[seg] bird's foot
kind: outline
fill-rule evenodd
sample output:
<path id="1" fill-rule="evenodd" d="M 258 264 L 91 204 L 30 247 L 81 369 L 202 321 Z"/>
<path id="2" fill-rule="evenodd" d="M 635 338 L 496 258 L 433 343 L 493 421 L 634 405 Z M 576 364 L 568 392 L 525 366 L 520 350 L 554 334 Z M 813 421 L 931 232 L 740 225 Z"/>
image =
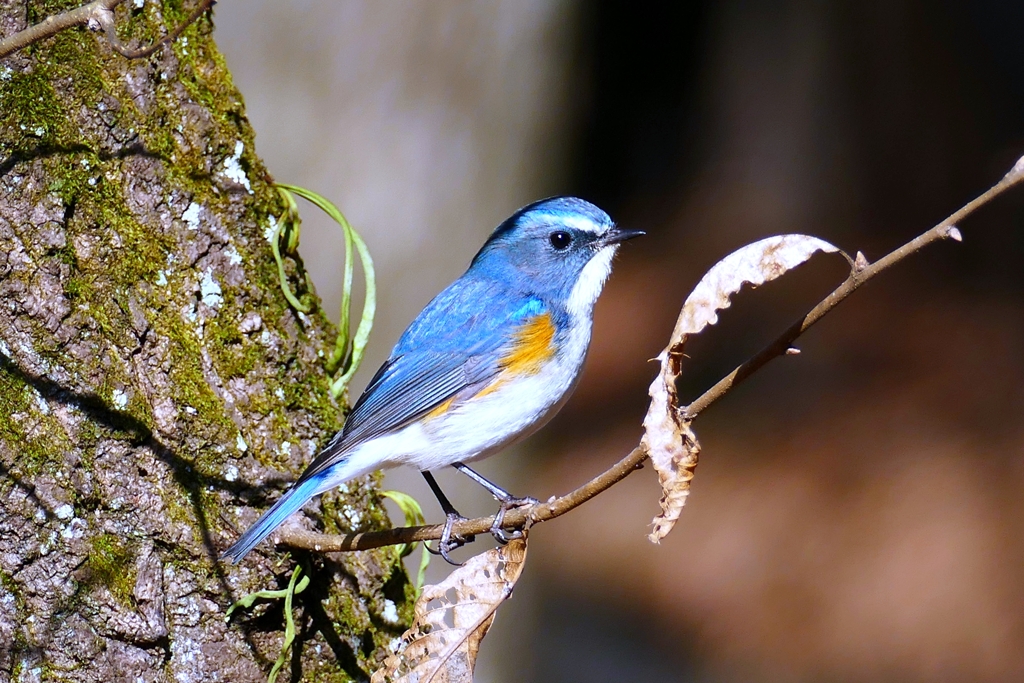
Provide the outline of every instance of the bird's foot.
<path id="1" fill-rule="evenodd" d="M 540 501 L 531 497 L 525 497 L 519 498 L 510 496 L 499 500 L 500 506 L 498 511 L 495 516 L 489 531 L 498 543 L 502 545 L 506 544 L 511 540 L 523 537 L 523 528 L 517 529 L 509 533 L 503 529 L 504 517 L 509 510 L 521 507 L 525 507 L 539 504 Z"/>
<path id="2" fill-rule="evenodd" d="M 459 521 L 463 521 L 467 519 L 456 511 L 452 510 L 446 514 L 446 519 L 438 545 L 436 550 L 432 549 L 427 545 L 426 547 L 429 552 L 441 556 L 445 561 L 454 566 L 462 566 L 463 563 L 458 562 L 452 559 L 449 555 L 451 551 L 461 547 L 467 543 L 474 541 L 475 537 L 471 535 L 464 537 L 454 534 L 452 530 L 454 524 Z"/>

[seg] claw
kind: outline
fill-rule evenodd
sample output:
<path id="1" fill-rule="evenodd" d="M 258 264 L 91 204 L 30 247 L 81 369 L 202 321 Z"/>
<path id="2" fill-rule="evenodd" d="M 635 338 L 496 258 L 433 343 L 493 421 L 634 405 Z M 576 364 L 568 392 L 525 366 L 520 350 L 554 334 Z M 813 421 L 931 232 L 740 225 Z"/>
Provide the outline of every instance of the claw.
<path id="1" fill-rule="evenodd" d="M 443 528 L 441 538 L 438 542 L 438 548 L 435 550 L 426 545 L 427 550 L 433 554 L 440 555 L 445 561 L 454 566 L 462 566 L 463 563 L 458 562 L 452 559 L 449 555 L 450 551 L 458 548 L 475 539 L 472 535 L 465 538 L 457 535 L 453 535 L 452 528 L 455 522 L 468 519 L 453 511 L 447 514 L 445 524 Z"/>
<path id="2" fill-rule="evenodd" d="M 522 537 L 523 533 L 522 529 L 517 529 L 508 535 L 502 527 L 507 510 L 539 504 L 537 499 L 530 497 L 517 498 L 509 496 L 508 498 L 499 500 L 500 506 L 495 516 L 489 531 L 498 543 L 502 545 L 506 544 L 511 540 Z"/>
<path id="3" fill-rule="evenodd" d="M 461 462 L 455 462 L 452 467 L 462 472 L 488 490 L 500 504 L 489 531 L 499 544 L 506 545 L 510 540 L 523 537 L 523 529 L 517 529 L 510 534 L 503 529 L 504 518 L 508 510 L 526 506 L 538 505 L 540 501 L 531 497 L 515 497 L 505 490 L 489 481 Z M 454 522 L 467 519 L 457 512 L 440 489 L 430 472 L 424 470 L 423 476 L 434 493 L 446 514 L 446 521 L 436 550 L 428 548 L 431 553 L 439 555 L 452 565 L 462 566 L 450 558 L 448 552 L 474 540 L 473 535 L 464 538 L 451 534 Z"/>
<path id="4" fill-rule="evenodd" d="M 448 553 L 476 539 L 471 535 L 464 538 L 459 536 L 453 536 L 452 527 L 456 521 L 461 521 L 467 519 L 458 512 L 443 493 L 433 477 L 429 472 L 425 471 L 422 474 L 437 498 L 446 515 L 446 521 L 436 550 L 432 549 L 428 545 L 424 544 L 427 550 L 433 554 L 439 555 L 448 563 L 455 566 L 462 566 L 462 564 L 451 559 Z"/>
<path id="5" fill-rule="evenodd" d="M 505 515 L 509 509 L 540 504 L 537 499 L 530 497 L 516 497 L 487 479 L 461 462 L 455 462 L 452 467 L 462 472 L 489 491 L 500 504 L 499 510 L 496 514 L 489 531 L 498 543 L 504 545 L 511 540 L 522 536 L 522 529 L 516 530 L 510 536 L 502 528 Z"/>

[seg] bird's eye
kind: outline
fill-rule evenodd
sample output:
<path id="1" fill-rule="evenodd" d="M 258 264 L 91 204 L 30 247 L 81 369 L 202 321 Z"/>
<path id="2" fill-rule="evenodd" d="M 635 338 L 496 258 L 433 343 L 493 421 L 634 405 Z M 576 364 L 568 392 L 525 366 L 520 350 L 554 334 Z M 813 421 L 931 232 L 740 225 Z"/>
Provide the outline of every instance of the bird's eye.
<path id="1" fill-rule="evenodd" d="M 549 237 L 550 242 L 553 248 L 560 251 L 568 248 L 572 241 L 572 236 L 567 231 L 557 231 L 552 233 Z"/>

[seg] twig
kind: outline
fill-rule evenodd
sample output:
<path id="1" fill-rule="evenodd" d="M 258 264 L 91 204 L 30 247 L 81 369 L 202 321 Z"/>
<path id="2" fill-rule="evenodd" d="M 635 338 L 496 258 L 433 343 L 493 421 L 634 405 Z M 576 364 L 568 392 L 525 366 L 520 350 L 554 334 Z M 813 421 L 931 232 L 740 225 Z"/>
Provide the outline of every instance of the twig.
<path id="1" fill-rule="evenodd" d="M 186 29 L 215 4 L 217 0 L 202 0 L 185 21 L 165 36 L 148 47 L 134 50 L 130 49 L 121 42 L 116 32 L 116 26 L 113 20 L 113 11 L 101 12 L 98 18 L 100 25 L 104 30 L 108 41 L 113 49 L 123 56 L 129 59 L 136 59 L 148 57 L 154 53 L 161 47 L 176 40 L 181 34 Z"/>
<path id="2" fill-rule="evenodd" d="M 870 265 L 859 254 L 850 276 L 836 289 L 764 349 L 731 372 L 687 407 L 685 411 L 686 419 L 692 419 L 725 395 L 735 386 L 776 357 L 787 353 L 793 341 L 867 281 L 931 243 L 946 239 L 961 240 L 956 224 L 996 197 L 1024 180 L 1024 156 L 1013 168 L 994 186 L 930 230 Z M 440 539 L 443 525 L 427 525 L 345 535 L 322 535 L 287 526 L 272 536 L 277 542 L 288 546 L 321 552 L 363 550 L 397 544 Z M 503 528 L 510 531 L 558 517 L 581 505 L 640 468 L 647 455 L 646 450 L 639 446 L 615 465 L 570 493 L 533 506 L 510 510 L 505 516 Z M 492 516 L 457 522 L 453 527 L 454 534 L 466 536 L 486 533 L 491 528 Z"/>
<path id="3" fill-rule="evenodd" d="M 151 46 L 134 50 L 130 49 L 123 44 L 116 33 L 113 9 L 125 0 L 96 0 L 81 7 L 56 15 L 51 16 L 37 24 L 0 41 L 0 59 L 29 45 L 54 35 L 62 30 L 86 24 L 93 30 L 103 29 L 107 39 L 113 49 L 126 58 L 133 59 L 148 57 L 161 47 L 176 40 L 186 28 L 192 24 L 215 4 L 217 0 L 203 0 L 184 22 Z"/>
<path id="4" fill-rule="evenodd" d="M 96 0 L 81 7 L 59 14 L 48 17 L 40 23 L 19 32 L 0 41 L 0 59 L 10 54 L 68 28 L 86 24 L 91 21 L 99 23 L 99 13 L 110 12 L 124 0 Z"/>
<path id="5" fill-rule="evenodd" d="M 1024 179 L 1024 156 L 997 184 L 928 231 L 870 265 L 858 253 L 858 258 L 850 275 L 844 282 L 803 317 L 795 322 L 774 341 L 754 356 L 734 370 L 686 407 L 685 414 L 686 419 L 693 419 L 737 385 L 776 357 L 786 354 L 793 341 L 801 335 L 867 281 L 933 242 L 950 238 L 960 241 L 960 234 L 956 225 L 976 210 Z"/>
<path id="6" fill-rule="evenodd" d="M 400 527 L 387 530 L 343 535 L 328 535 L 311 532 L 292 527 L 283 527 L 271 537 L 277 542 L 292 547 L 323 552 L 362 550 L 398 544 L 440 539 L 443 524 L 410 527 Z M 573 491 L 563 496 L 531 506 L 511 509 L 505 515 L 503 528 L 510 530 L 523 528 L 558 517 L 586 502 L 618 482 L 640 467 L 647 456 L 646 450 L 638 446 L 631 453 L 607 470 Z M 457 522 L 452 527 L 453 534 L 465 537 L 489 532 L 493 517 L 481 517 Z"/>

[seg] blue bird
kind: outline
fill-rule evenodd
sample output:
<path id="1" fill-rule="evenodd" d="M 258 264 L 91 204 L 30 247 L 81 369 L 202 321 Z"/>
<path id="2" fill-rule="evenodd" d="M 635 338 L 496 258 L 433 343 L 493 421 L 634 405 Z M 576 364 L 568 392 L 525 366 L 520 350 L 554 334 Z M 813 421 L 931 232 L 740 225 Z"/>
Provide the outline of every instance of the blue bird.
<path id="1" fill-rule="evenodd" d="M 380 468 L 409 465 L 420 469 L 446 512 L 446 526 L 438 550 L 449 562 L 448 551 L 464 541 L 450 537 L 452 525 L 459 517 L 428 471 L 452 465 L 485 487 L 502 503 L 491 530 L 501 540 L 501 521 L 507 509 L 531 499 L 516 499 L 463 464 L 486 457 L 536 432 L 561 408 L 578 382 L 590 342 L 594 305 L 607 279 L 618 244 L 644 232 L 618 228 L 604 211 L 583 199 L 556 196 L 523 207 L 497 227 L 475 257 L 467 271 L 431 301 L 404 332 L 392 352 L 356 402 L 342 430 L 332 438 L 295 483 L 223 556 L 237 562 L 314 496 Z"/>

